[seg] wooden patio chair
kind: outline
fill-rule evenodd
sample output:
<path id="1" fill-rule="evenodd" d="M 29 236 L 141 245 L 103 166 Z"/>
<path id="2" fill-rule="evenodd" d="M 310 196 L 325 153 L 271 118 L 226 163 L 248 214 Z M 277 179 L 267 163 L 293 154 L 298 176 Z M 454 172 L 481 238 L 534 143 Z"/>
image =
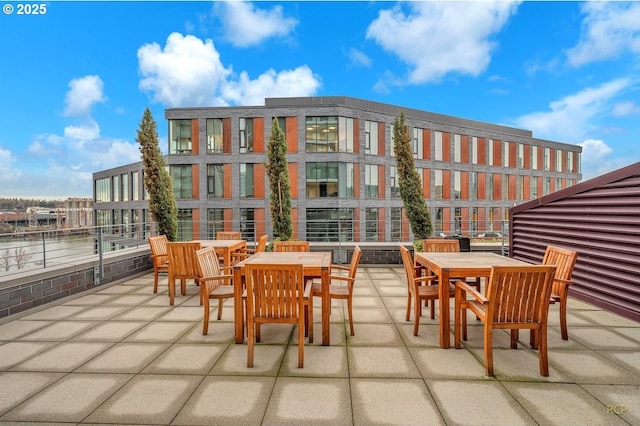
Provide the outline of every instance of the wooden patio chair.
<path id="1" fill-rule="evenodd" d="M 412 303 L 414 308 L 414 336 L 418 336 L 419 321 L 422 311 L 422 301 L 433 301 L 439 299 L 439 292 L 438 287 L 434 282 L 438 277 L 434 275 L 421 276 L 414 266 L 414 261 L 409 250 L 405 247 L 401 245 L 400 250 L 407 279 L 407 286 L 408 290 L 406 316 L 406 321 L 410 321 L 410 315 Z M 451 284 L 451 294 L 453 294 L 453 287 Z"/>
<path id="2" fill-rule="evenodd" d="M 225 299 L 234 298 L 233 275 L 233 267 L 220 267 L 217 254 L 214 247 L 208 247 L 196 251 L 196 255 L 200 274 L 200 302 L 204 307 L 204 312 L 203 335 L 207 335 L 209 322 L 210 310 L 210 299 L 217 299 L 219 302 L 217 319 L 220 320 L 222 316 L 223 306 Z"/>
<path id="3" fill-rule="evenodd" d="M 547 246 L 542 264 L 547 265 L 556 265 L 556 270 L 551 297 L 551 303 L 559 302 L 559 312 L 562 340 L 568 340 L 568 336 L 566 312 L 568 292 L 568 286 L 572 283 L 571 279 L 574 267 L 577 260 L 577 252 L 553 246 Z"/>
<path id="4" fill-rule="evenodd" d="M 493 365 L 493 351 L 492 338 L 494 329 L 511 329 L 511 349 L 517 349 L 518 333 L 520 329 L 529 329 L 532 346 L 537 342 L 541 376 L 548 376 L 547 326 L 549 303 L 555 271 L 555 266 L 537 265 L 525 266 L 493 267 L 490 276 L 486 291 L 486 297 L 465 282 L 459 280 L 455 284 L 455 347 L 460 349 L 461 339 L 467 340 L 467 308 L 484 322 L 484 341 L 485 371 L 487 376 L 494 376 Z M 467 299 L 467 295 L 471 295 L 472 299 Z"/>
<path id="5" fill-rule="evenodd" d="M 329 294 L 331 299 L 338 299 L 347 300 L 350 330 L 350 335 L 353 336 L 354 332 L 352 309 L 352 302 L 354 285 L 357 272 L 362 253 L 362 251 L 358 245 L 355 245 L 350 264 L 349 266 L 337 265 L 332 264 L 330 267 L 330 281 Z M 322 282 L 314 281 L 311 294 L 315 297 L 320 297 L 322 294 Z M 313 302 L 311 302 L 308 309 L 313 309 Z M 312 341 L 312 336 L 310 333 L 310 341 Z M 334 284 L 335 280 L 339 283 Z"/>
<path id="6" fill-rule="evenodd" d="M 216 234 L 216 239 L 219 240 L 241 240 L 242 236 L 241 232 L 237 231 L 218 231 Z"/>
<path id="7" fill-rule="evenodd" d="M 159 272 L 168 272 L 167 242 L 168 241 L 166 235 L 159 235 L 157 236 L 150 236 L 148 240 L 150 247 L 154 270 L 154 287 L 153 292 L 157 294 L 158 286 L 158 280 Z"/>
<path id="8" fill-rule="evenodd" d="M 273 252 L 310 252 L 310 245 L 308 241 L 287 240 L 289 241 L 273 241 Z"/>
<path id="9" fill-rule="evenodd" d="M 311 315 L 309 320 L 312 324 L 312 310 L 305 309 L 305 301 L 311 297 L 311 283 L 306 284 L 302 264 L 254 264 L 250 263 L 245 266 L 248 343 L 247 368 L 253 368 L 255 342 L 260 342 L 260 326 L 265 323 L 298 324 L 298 368 L 304 368 L 304 340 L 305 314 Z"/>
<path id="10" fill-rule="evenodd" d="M 175 291 L 175 282 L 178 278 L 181 283 L 181 294 L 186 296 L 186 279 L 193 279 L 196 284 L 199 284 L 200 274 L 196 257 L 196 251 L 202 248 L 200 242 L 167 242 L 167 249 L 169 266 L 168 271 L 169 279 L 168 277 L 170 305 L 174 305 Z"/>
<path id="11" fill-rule="evenodd" d="M 246 259 L 256 253 L 262 252 L 266 251 L 268 240 L 268 235 L 266 234 L 259 238 L 258 242 L 255 248 L 245 248 L 232 254 L 232 265 L 238 262 Z"/>

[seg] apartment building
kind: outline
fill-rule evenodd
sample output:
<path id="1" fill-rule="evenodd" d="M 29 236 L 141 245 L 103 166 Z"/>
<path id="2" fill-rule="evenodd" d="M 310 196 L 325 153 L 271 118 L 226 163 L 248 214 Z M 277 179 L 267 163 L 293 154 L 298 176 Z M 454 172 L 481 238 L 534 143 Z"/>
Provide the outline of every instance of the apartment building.
<path id="1" fill-rule="evenodd" d="M 292 190 L 294 233 L 296 238 L 312 241 L 411 241 L 412 237 L 400 197 L 393 145 L 393 121 L 403 112 L 411 135 L 416 168 L 421 176 L 424 195 L 431 212 L 435 234 L 460 233 L 467 237 L 490 231 L 500 232 L 503 221 L 508 219 L 509 208 L 580 182 L 580 146 L 534 138 L 530 131 L 343 96 L 267 99 L 264 106 L 173 108 L 165 110 L 169 134 L 167 162 L 179 210 L 180 239 L 212 238 L 218 230 L 241 230 L 246 239 L 254 241 L 264 233 L 272 235 L 269 207 L 269 183 L 266 175 L 267 147 L 274 117 L 286 135 L 288 167 Z M 94 208 L 96 225 L 122 225 L 150 221 L 143 183 L 142 162 L 94 173 Z"/>

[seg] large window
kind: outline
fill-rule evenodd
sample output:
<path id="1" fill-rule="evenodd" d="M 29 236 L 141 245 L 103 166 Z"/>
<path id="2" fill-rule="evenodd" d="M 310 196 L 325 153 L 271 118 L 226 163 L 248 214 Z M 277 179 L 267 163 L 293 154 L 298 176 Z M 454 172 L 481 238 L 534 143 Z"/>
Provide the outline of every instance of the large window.
<path id="1" fill-rule="evenodd" d="M 379 241 L 379 213 L 378 208 L 366 208 L 365 213 L 366 221 L 365 228 L 366 226 L 365 241 Z"/>
<path id="2" fill-rule="evenodd" d="M 379 182 L 378 175 L 378 165 L 365 164 L 365 198 L 370 199 L 378 199 L 379 195 L 378 182 Z"/>
<path id="3" fill-rule="evenodd" d="M 111 180 L 108 176 L 107 178 L 97 179 L 95 182 L 95 203 L 106 202 L 111 202 Z M 95 225 L 100 225 L 99 223 Z"/>
<path id="4" fill-rule="evenodd" d="M 129 179 L 129 175 L 130 174 L 126 173 L 121 175 L 121 200 L 124 201 L 130 201 L 130 192 Z"/>
<path id="5" fill-rule="evenodd" d="M 443 198 L 443 175 L 442 170 L 438 169 L 434 170 L 434 177 L 435 199 L 437 200 L 442 200 Z"/>
<path id="6" fill-rule="evenodd" d="M 134 201 L 138 201 L 140 197 L 139 198 L 140 192 L 140 185 L 139 178 L 140 174 L 137 170 L 132 173 L 132 200 Z"/>
<path id="7" fill-rule="evenodd" d="M 254 195 L 254 164 L 249 164 L 242 163 L 239 165 L 240 173 L 240 198 L 252 198 Z"/>
<path id="8" fill-rule="evenodd" d="M 393 198 L 399 198 L 400 196 L 399 180 L 397 174 L 397 166 L 389 166 L 390 172 L 390 196 Z"/>
<path id="9" fill-rule="evenodd" d="M 488 160 L 488 164 L 491 166 L 495 165 L 494 162 L 494 143 L 493 139 L 488 139 L 488 153 L 489 157 Z"/>
<path id="10" fill-rule="evenodd" d="M 112 177 L 113 183 L 112 187 L 113 189 L 113 202 L 117 202 L 121 201 L 120 194 L 120 188 L 121 190 L 120 183 L 120 177 L 121 176 L 117 175 Z"/>
<path id="11" fill-rule="evenodd" d="M 321 162 L 317 163 L 306 163 L 306 183 L 307 197 L 311 198 L 324 197 L 354 197 L 354 164 L 350 163 L 328 162 Z"/>
<path id="12" fill-rule="evenodd" d="M 180 199 L 189 198 L 193 198 L 192 185 L 192 165 L 171 165 L 169 169 L 173 184 L 173 190 L 175 198 Z"/>
<path id="13" fill-rule="evenodd" d="M 461 162 L 462 148 L 462 144 L 461 135 L 457 134 L 453 134 L 453 156 L 454 162 L 459 163 Z"/>
<path id="14" fill-rule="evenodd" d="M 413 128 L 412 146 L 413 154 L 414 158 L 419 159 L 424 159 L 423 150 L 423 129 L 417 128 Z"/>
<path id="15" fill-rule="evenodd" d="M 534 170 L 539 170 L 540 168 L 539 160 L 538 155 L 538 147 L 536 146 L 531 146 L 531 169 Z"/>
<path id="16" fill-rule="evenodd" d="M 192 209 L 178 209 L 177 215 L 178 229 L 178 241 L 189 241 L 193 239 L 193 213 Z"/>
<path id="17" fill-rule="evenodd" d="M 240 145 L 239 149 L 241 153 L 253 152 L 254 148 L 253 118 L 240 118 L 239 129 L 239 141 Z"/>
<path id="18" fill-rule="evenodd" d="M 224 182 L 223 165 L 213 164 L 209 164 L 207 167 L 207 198 L 223 198 L 224 194 Z"/>
<path id="19" fill-rule="evenodd" d="M 472 156 L 471 160 L 472 164 L 478 164 L 478 138 L 474 136 L 471 140 L 471 147 L 472 151 L 471 156 Z"/>
<path id="20" fill-rule="evenodd" d="M 325 116 L 317 117 L 306 117 L 305 125 L 306 131 L 306 152 L 354 152 L 353 125 L 353 119 L 349 118 L 332 116 L 324 117 Z"/>
<path id="21" fill-rule="evenodd" d="M 224 231 L 224 209 L 220 208 L 207 209 L 207 221 L 208 239 L 215 239 L 218 231 Z"/>
<path id="22" fill-rule="evenodd" d="M 524 144 L 520 143 L 517 146 L 517 164 L 516 166 L 521 169 L 524 168 L 524 156 L 525 148 Z"/>
<path id="23" fill-rule="evenodd" d="M 469 176 L 470 178 L 470 192 L 469 197 L 472 201 L 478 199 L 478 173 L 476 172 L 470 172 Z"/>
<path id="24" fill-rule="evenodd" d="M 532 176 L 530 180 L 530 195 L 531 199 L 535 199 L 539 197 L 538 181 L 538 177 Z"/>
<path id="25" fill-rule="evenodd" d="M 365 154 L 378 155 L 378 123 L 371 121 L 365 121 Z"/>
<path id="26" fill-rule="evenodd" d="M 453 179 L 453 185 L 454 199 L 460 199 L 461 197 L 461 189 L 462 185 L 461 178 L 462 180 L 462 175 L 460 171 L 455 171 L 452 173 Z"/>
<path id="27" fill-rule="evenodd" d="M 504 141 L 503 145 L 503 149 L 504 153 L 503 158 L 503 166 L 505 167 L 509 167 L 510 157 L 510 144 L 512 143 Z"/>
<path id="28" fill-rule="evenodd" d="M 207 145 L 207 153 L 223 153 L 223 120 L 216 118 L 206 119 Z"/>
<path id="29" fill-rule="evenodd" d="M 574 173 L 575 172 L 574 167 L 574 152 L 570 151 L 568 151 L 567 154 L 567 172 L 572 173 Z"/>
<path id="30" fill-rule="evenodd" d="M 555 171 L 559 172 L 563 172 L 564 170 L 564 165 L 562 160 L 563 156 L 563 152 L 561 149 L 557 149 L 555 153 L 556 155 L 555 160 L 556 158 L 556 166 Z"/>
<path id="31" fill-rule="evenodd" d="M 180 120 L 169 120 L 169 154 L 177 154 L 192 153 L 191 127 L 191 120 L 185 119 Z"/>
<path id="32" fill-rule="evenodd" d="M 340 241 L 353 241 L 353 223 L 354 211 L 350 208 L 309 208 L 306 210 L 307 232 L 307 241 L 329 242 Z"/>
<path id="33" fill-rule="evenodd" d="M 441 161 L 443 160 L 443 133 L 435 130 L 434 135 L 434 160 Z"/>
<path id="34" fill-rule="evenodd" d="M 257 237 L 255 234 L 255 217 L 253 208 L 240 208 L 240 230 L 242 234 L 242 239 L 249 241 L 256 241 Z"/>
<path id="35" fill-rule="evenodd" d="M 549 171 L 551 168 L 551 153 L 550 148 L 544 148 L 544 169 L 545 171 Z"/>
<path id="36" fill-rule="evenodd" d="M 390 241 L 402 241 L 402 207 L 392 207 L 390 210 Z"/>

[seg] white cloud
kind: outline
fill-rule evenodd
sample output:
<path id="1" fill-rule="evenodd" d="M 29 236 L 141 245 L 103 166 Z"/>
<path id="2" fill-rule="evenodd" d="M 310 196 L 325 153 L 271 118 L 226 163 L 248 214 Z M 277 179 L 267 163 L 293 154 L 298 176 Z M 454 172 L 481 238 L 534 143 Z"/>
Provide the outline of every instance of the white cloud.
<path id="1" fill-rule="evenodd" d="M 10 150 L 0 147 L 0 174 L 3 178 L 0 178 L 0 182 L 7 178 L 11 178 L 14 176 L 7 176 L 9 175 L 13 175 L 13 163 L 15 162 L 15 158 Z"/>
<path id="2" fill-rule="evenodd" d="M 278 5 L 269 10 L 259 9 L 251 2 L 235 1 L 225 1 L 214 3 L 214 12 L 220 15 L 219 20 L 223 28 L 224 36 L 234 47 L 247 47 L 259 44 L 268 38 L 277 37 L 284 37 L 294 30 L 298 22 L 294 19 L 284 17 L 282 7 Z"/>
<path id="3" fill-rule="evenodd" d="M 372 59 L 363 52 L 355 48 L 349 48 L 345 53 L 348 59 L 351 66 L 370 67 L 372 66 Z"/>
<path id="4" fill-rule="evenodd" d="M 546 138 L 571 143 L 576 143 L 583 139 L 598 126 L 598 121 L 602 115 L 609 113 L 613 99 L 623 93 L 633 84 L 630 79 L 621 78 L 603 84 L 597 87 L 587 88 L 577 93 L 566 96 L 550 103 L 549 110 L 531 113 L 515 119 L 515 124 L 519 127 L 532 130 L 536 137 Z"/>
<path id="5" fill-rule="evenodd" d="M 271 68 L 253 80 L 243 70 L 235 80 L 230 67 L 225 67 L 221 61 L 220 56 L 211 40 L 203 41 L 196 37 L 173 33 L 168 37 L 164 50 L 156 43 L 144 45 L 138 51 L 139 65 L 143 77 L 140 82 L 140 89 L 151 93 L 154 100 L 170 107 L 191 106 L 225 106 L 230 104 L 263 105 L 265 97 L 294 96 L 309 96 L 315 94 L 320 84 L 320 80 L 308 67 L 303 65 L 292 70 L 276 71 Z"/>
<path id="6" fill-rule="evenodd" d="M 69 82 L 70 90 L 66 93 L 64 115 L 67 116 L 85 116 L 90 114 L 91 109 L 95 103 L 102 102 L 106 100 L 103 93 L 104 86 L 102 81 L 98 75 L 89 75 L 84 77 L 73 79 Z"/>
<path id="7" fill-rule="evenodd" d="M 612 158 L 613 149 L 606 144 L 603 140 L 592 139 L 588 139 L 579 144 L 583 149 L 581 157 L 581 162 L 583 177 L 583 181 L 593 178 L 618 169 L 630 164 L 632 160 L 624 157 Z"/>
<path id="8" fill-rule="evenodd" d="M 93 120 L 89 120 L 83 124 L 78 126 L 70 125 L 64 128 L 64 136 L 67 138 L 83 141 L 93 140 L 99 138 L 100 134 L 100 129 L 97 123 Z"/>
<path id="9" fill-rule="evenodd" d="M 625 101 L 627 102 L 622 102 L 615 104 L 612 111 L 612 115 L 620 117 L 640 114 L 640 105 L 632 101 Z"/>
<path id="10" fill-rule="evenodd" d="M 406 81 L 410 84 L 416 84 L 432 81 L 437 81 L 449 73 L 476 76 L 486 69 L 490 61 L 492 52 L 496 45 L 491 36 L 500 31 L 511 15 L 515 13 L 519 2 L 415 2 L 407 3 L 411 13 L 405 14 L 400 5 L 380 12 L 378 18 L 371 23 L 367 30 L 367 38 L 375 41 L 386 50 L 396 55 L 411 67 Z"/>
<path id="11" fill-rule="evenodd" d="M 585 16 L 582 23 L 582 33 L 577 45 L 566 52 L 569 65 L 578 66 L 593 62 L 617 57 L 622 53 L 627 50 L 635 54 L 640 53 L 640 3 L 630 2 L 590 2 L 583 3 L 582 12 Z"/>

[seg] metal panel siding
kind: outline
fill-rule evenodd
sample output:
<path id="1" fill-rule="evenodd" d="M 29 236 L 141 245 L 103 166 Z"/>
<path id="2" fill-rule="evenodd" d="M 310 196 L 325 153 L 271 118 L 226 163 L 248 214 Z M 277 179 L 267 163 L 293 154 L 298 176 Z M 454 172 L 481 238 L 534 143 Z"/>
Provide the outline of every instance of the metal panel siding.
<path id="1" fill-rule="evenodd" d="M 625 168 L 560 191 L 514 208 L 510 214 L 510 249 L 513 257 L 535 263 L 540 263 L 547 245 L 555 245 L 579 252 L 573 275 L 573 284 L 570 288 L 571 296 L 640 322 L 640 162 Z"/>

